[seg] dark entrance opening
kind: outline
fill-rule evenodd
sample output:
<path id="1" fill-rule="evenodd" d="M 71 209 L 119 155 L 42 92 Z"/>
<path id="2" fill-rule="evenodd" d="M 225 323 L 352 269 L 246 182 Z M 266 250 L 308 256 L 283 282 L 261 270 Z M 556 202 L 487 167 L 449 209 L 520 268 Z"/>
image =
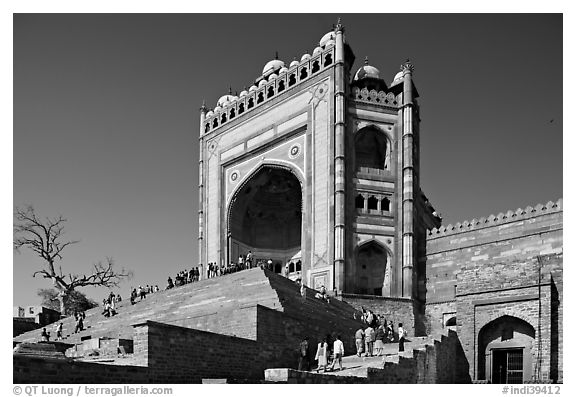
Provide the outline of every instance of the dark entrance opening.
<path id="1" fill-rule="evenodd" d="M 497 349 L 493 351 L 492 374 L 492 383 L 498 384 L 507 383 L 523 383 L 523 349 Z"/>
<path id="2" fill-rule="evenodd" d="M 255 261 L 273 259 L 272 269 L 282 269 L 286 263 L 300 259 L 301 253 L 302 205 L 302 190 L 300 182 L 294 174 L 286 169 L 266 166 L 255 173 L 242 187 L 236 194 L 231 204 L 229 224 L 228 250 L 229 260 L 235 262 L 239 255 L 244 255 L 251 249 Z"/>

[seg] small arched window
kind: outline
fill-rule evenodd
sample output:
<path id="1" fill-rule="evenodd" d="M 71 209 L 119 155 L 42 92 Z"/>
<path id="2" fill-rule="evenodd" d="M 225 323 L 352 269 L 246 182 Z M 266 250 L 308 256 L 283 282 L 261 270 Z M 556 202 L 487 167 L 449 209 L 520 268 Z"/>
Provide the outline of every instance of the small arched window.
<path id="1" fill-rule="evenodd" d="M 319 65 L 319 61 L 315 61 L 314 63 L 313 61 L 312 69 L 312 73 L 315 73 L 319 71 L 320 69 Z"/>
<path id="2" fill-rule="evenodd" d="M 381 210 L 384 211 L 390 211 L 390 200 L 386 197 L 384 197 L 381 201 Z"/>
<path id="3" fill-rule="evenodd" d="M 363 209 L 364 207 L 364 198 L 360 193 L 355 199 L 355 208 L 358 209 Z"/>
<path id="4" fill-rule="evenodd" d="M 295 266 L 293 262 L 290 262 L 289 267 L 289 272 L 291 273 L 295 271 Z"/>
<path id="5" fill-rule="evenodd" d="M 378 205 L 378 200 L 376 197 L 372 196 L 371 195 L 368 199 L 368 209 L 371 210 L 376 210 Z"/>
<path id="6" fill-rule="evenodd" d="M 302 270 L 301 262 L 299 259 L 296 263 L 296 270 L 297 272 Z"/>

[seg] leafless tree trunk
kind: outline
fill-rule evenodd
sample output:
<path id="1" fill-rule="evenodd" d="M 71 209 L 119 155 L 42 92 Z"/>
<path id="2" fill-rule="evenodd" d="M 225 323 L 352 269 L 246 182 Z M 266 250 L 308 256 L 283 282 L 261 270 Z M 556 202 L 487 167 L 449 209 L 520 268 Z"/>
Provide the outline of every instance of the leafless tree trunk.
<path id="1" fill-rule="evenodd" d="M 59 291 L 58 296 L 60 304 L 61 314 L 65 313 L 64 303 L 66 296 L 79 287 L 92 286 L 101 286 L 108 287 L 117 286 L 122 279 L 130 277 L 131 273 L 122 269 L 119 273 L 113 269 L 113 262 L 112 258 L 107 258 L 105 263 L 99 262 L 93 265 L 92 271 L 87 274 L 76 274 L 72 273 L 64 274 L 60 265 L 56 270 L 56 261 L 62 259 L 62 252 L 68 246 L 79 241 L 66 241 L 63 237 L 66 219 L 62 217 L 40 219 L 31 205 L 23 209 L 16 207 L 14 214 L 15 221 L 14 226 L 14 248 L 17 252 L 23 247 L 30 249 L 44 260 L 43 267 L 33 273 L 33 277 L 40 275 L 44 278 L 51 280 L 55 288 Z"/>

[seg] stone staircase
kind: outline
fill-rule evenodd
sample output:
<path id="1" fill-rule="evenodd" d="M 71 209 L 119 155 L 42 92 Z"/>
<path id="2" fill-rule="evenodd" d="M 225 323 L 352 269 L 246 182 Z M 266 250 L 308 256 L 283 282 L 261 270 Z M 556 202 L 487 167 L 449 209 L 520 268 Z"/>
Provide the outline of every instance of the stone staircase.
<path id="1" fill-rule="evenodd" d="M 122 352 L 131 353 L 130 344 L 134 334 L 133 324 L 142 323 L 148 320 L 174 325 L 256 340 L 256 326 L 242 317 L 242 309 L 253 307 L 257 304 L 295 318 L 311 322 L 317 321 L 336 329 L 344 324 L 352 330 L 359 325 L 354 319 L 355 308 L 336 299 L 331 299 L 329 303 L 313 297 L 316 291 L 306 288 L 306 298 L 302 298 L 299 285 L 288 279 L 269 271 L 256 268 L 214 278 L 207 279 L 147 295 L 147 298 L 132 305 L 126 300 L 117 305 L 117 315 L 108 318 L 103 316 L 101 307 L 86 311 L 85 330 L 74 334 L 75 322 L 73 317 L 63 318 L 63 342 L 76 345 L 66 353 L 73 357 L 87 356 L 90 351 L 101 350 L 101 357 L 112 356 L 121 345 L 125 347 Z M 19 335 L 14 339 L 14 343 L 29 342 L 38 342 L 40 338 L 40 331 L 36 330 Z"/>
<path id="2" fill-rule="evenodd" d="M 339 366 L 337 364 L 334 371 L 316 373 L 314 369 L 310 372 L 297 371 L 289 369 L 271 369 L 266 371 L 266 381 L 274 383 L 469 383 L 468 368 L 458 368 L 459 363 L 458 348 L 457 337 L 455 331 L 448 331 L 436 335 L 407 338 L 404 352 L 398 352 L 398 343 L 386 343 L 382 356 L 367 357 L 352 355 L 345 356 L 342 361 L 343 370 L 338 370 Z M 437 361 L 442 361 L 443 366 L 437 366 Z"/>

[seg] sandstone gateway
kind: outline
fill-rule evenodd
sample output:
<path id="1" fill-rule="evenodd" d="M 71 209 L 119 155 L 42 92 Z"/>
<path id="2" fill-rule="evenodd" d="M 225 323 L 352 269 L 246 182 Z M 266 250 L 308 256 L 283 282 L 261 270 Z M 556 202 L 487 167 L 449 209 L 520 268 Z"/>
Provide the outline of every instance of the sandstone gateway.
<path id="1" fill-rule="evenodd" d="M 213 110 L 202 105 L 200 116 L 199 204 L 199 260 L 205 273 L 198 285 L 160 293 L 145 317 L 130 308 L 88 332 L 90 339 L 70 340 L 67 355 L 80 355 L 89 340 L 93 347 L 114 335 L 113 354 L 120 345 L 133 346 L 128 362 L 116 367 L 110 379 L 110 365 L 76 362 L 72 369 L 63 364 L 61 368 L 77 375 L 67 381 L 197 382 L 209 378 L 264 380 L 264 369 L 294 367 L 293 352 L 302 336 L 311 336 L 312 347 L 325 332 L 341 332 L 347 353 L 353 351 L 352 334 L 359 325 L 354 316 L 362 306 L 396 323 L 403 322 L 413 340 L 423 344 L 383 366 L 377 361 L 360 376 L 303 375 L 291 370 L 267 370 L 265 380 L 283 382 L 419 382 L 423 383 L 488 382 L 497 383 L 562 382 L 562 286 L 562 200 L 445 226 L 420 187 L 418 92 L 413 80 L 414 66 L 407 60 L 388 83 L 368 61 L 354 69 L 355 58 L 340 23 L 323 37 L 314 50 L 289 64 L 275 58 L 265 65 L 259 78 L 239 95 L 223 95 Z M 255 262 L 272 262 L 270 270 L 252 269 L 219 278 L 206 279 L 206 264 L 226 265 L 251 251 Z M 243 353 L 219 366 L 207 346 L 219 346 Z M 15 354 L 15 380 L 26 381 L 25 370 L 35 371 L 22 355 Z M 312 294 L 324 285 L 331 295 L 330 304 L 316 299 Z M 291 280 L 300 280 L 306 286 L 301 297 L 297 284 Z M 31 335 L 23 334 L 16 342 L 31 341 Z"/>
<path id="2" fill-rule="evenodd" d="M 200 160 L 199 263 L 231 262 L 251 249 L 255 257 L 272 258 L 280 274 L 287 262 L 301 263 L 301 273 L 295 265 L 289 277 L 301 277 L 305 284 L 317 290 L 322 284 L 349 303 L 369 307 L 392 318 L 399 311 L 412 320 L 415 333 L 423 335 L 451 325 L 457 329 L 469 362 L 471 378 L 502 381 L 501 376 L 561 380 L 562 320 L 562 205 L 561 201 L 444 227 L 420 186 L 419 139 L 420 132 L 418 94 L 413 78 L 413 65 L 407 60 L 388 85 L 368 60 L 354 72 L 354 54 L 346 42 L 342 26 L 323 36 L 314 51 L 287 65 L 278 58 L 267 63 L 255 84 L 237 96 L 223 95 L 214 110 L 201 109 Z"/>

